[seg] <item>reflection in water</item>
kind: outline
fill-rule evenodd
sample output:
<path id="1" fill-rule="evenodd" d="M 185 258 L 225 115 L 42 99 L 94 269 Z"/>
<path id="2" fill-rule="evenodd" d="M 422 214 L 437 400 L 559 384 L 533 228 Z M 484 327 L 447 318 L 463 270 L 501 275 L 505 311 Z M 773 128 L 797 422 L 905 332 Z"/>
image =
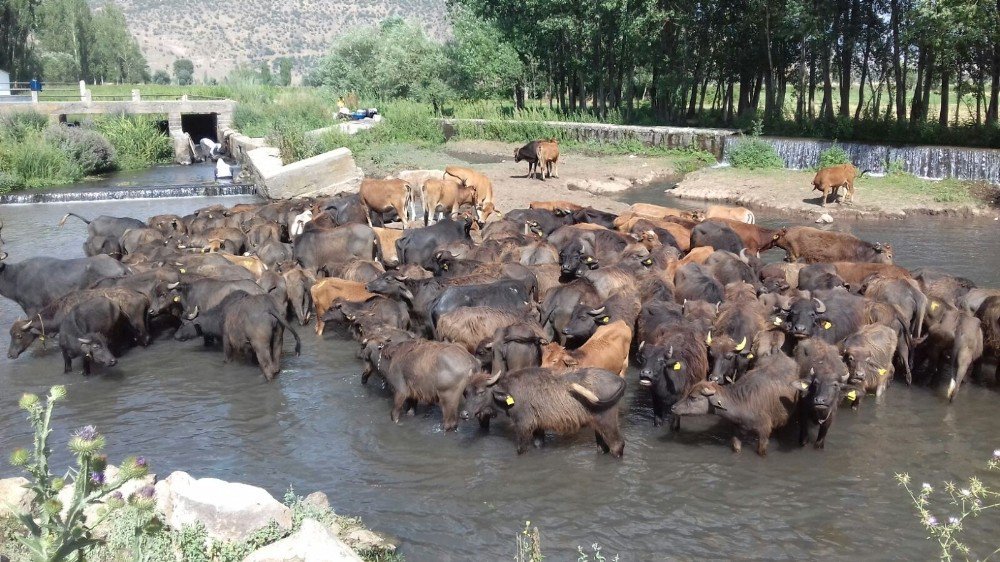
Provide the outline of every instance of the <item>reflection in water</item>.
<path id="1" fill-rule="evenodd" d="M 130 350 L 114 368 L 98 376 L 62 375 L 58 349 L 34 349 L 15 361 L 0 359 L 0 449 L 4 454 L 30 439 L 16 399 L 23 392 L 44 392 L 51 384 L 69 384 L 69 399 L 58 409 L 53 438 L 59 467 L 70 461 L 63 448 L 71 428 L 91 422 L 106 433 L 113 460 L 131 452 L 148 456 L 161 476 L 173 470 L 263 485 L 279 497 L 290 485 L 298 492 L 326 491 L 336 509 L 401 538 L 408 560 L 492 560 L 511 556 L 515 535 L 527 519 L 541 528 L 544 548 L 552 560 L 574 559 L 577 546 L 600 542 L 606 553 L 620 553 L 622 560 L 721 558 L 927 559 L 935 554 L 892 475 L 904 471 L 919 479 L 934 481 L 976 473 L 994 447 L 996 391 L 971 384 L 952 407 L 925 389 L 894 385 L 880 406 L 868 401 L 859 413 L 841 412 L 823 452 L 796 447 L 794 431 L 776 438 L 766 459 L 728 451 L 729 430 L 709 418 L 690 420 L 679 434 L 652 427 L 650 402 L 631 376 L 623 422 L 627 443 L 623 461 L 596 452 L 591 434 L 555 440 L 520 457 L 501 419 L 489 434 L 481 434 L 474 423 L 464 423 L 457 433 L 441 434 L 437 409 L 390 423 L 388 393 L 374 382 L 361 386 L 355 344 L 329 335 L 320 339 L 303 327 L 303 354 L 283 358 L 284 371 L 272 384 L 265 383 L 257 367 L 244 363 L 224 364 L 219 351 L 162 337 L 149 348 Z M 997 284 L 998 243 L 989 225 L 924 221 L 838 224 L 863 237 L 893 242 L 902 264 L 941 266 L 984 284 Z M 86 229 L 81 225 L 54 226 L 68 209 L 88 217 L 103 214 L 143 217 L 158 213 L 184 213 L 212 203 L 236 204 L 245 198 L 88 203 L 0 208 L 11 262 L 33 255 L 79 256 Z M 7 327 L 21 312 L 12 302 L 0 299 L 0 326 Z M 994 541 L 993 530 L 975 526 L 967 533 L 973 544 Z"/>

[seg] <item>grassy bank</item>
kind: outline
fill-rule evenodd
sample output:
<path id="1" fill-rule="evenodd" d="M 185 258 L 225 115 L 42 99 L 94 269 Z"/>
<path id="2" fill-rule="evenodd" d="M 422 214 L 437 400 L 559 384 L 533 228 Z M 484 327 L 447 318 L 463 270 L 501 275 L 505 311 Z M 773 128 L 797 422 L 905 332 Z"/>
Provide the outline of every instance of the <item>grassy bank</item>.
<path id="1" fill-rule="evenodd" d="M 50 125 L 46 116 L 31 112 L 17 112 L 0 116 L 0 193 L 24 189 L 34 189 L 77 182 L 86 177 L 117 170 L 140 169 L 168 161 L 171 154 L 170 141 L 159 129 L 155 119 L 139 116 L 108 116 L 77 127 Z"/>

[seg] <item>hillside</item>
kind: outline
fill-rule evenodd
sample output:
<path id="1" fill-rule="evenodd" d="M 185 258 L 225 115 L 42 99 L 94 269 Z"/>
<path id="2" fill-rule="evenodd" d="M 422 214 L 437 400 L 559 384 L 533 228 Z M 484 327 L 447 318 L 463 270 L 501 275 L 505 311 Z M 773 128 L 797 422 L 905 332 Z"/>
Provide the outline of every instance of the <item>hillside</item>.
<path id="1" fill-rule="evenodd" d="M 187 0 L 112 0 L 122 7 L 131 30 L 136 36 L 153 71 L 167 68 L 178 58 L 189 58 L 195 62 L 195 78 L 200 81 L 206 73 L 209 77 L 222 78 L 236 65 L 290 56 L 295 60 L 295 74 L 300 76 L 314 60 L 326 52 L 333 38 L 354 28 L 375 25 L 387 17 L 398 16 L 420 22 L 432 37 L 443 37 L 447 31 L 445 0 L 244 0 L 228 3 Z M 95 5 L 103 4 L 105 0 L 90 0 Z"/>

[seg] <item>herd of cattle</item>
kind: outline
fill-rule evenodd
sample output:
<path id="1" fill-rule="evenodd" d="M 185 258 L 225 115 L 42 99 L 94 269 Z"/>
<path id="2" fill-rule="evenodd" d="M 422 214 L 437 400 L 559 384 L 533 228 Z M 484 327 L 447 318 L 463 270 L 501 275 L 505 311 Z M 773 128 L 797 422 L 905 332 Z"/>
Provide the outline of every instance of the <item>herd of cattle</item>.
<path id="1" fill-rule="evenodd" d="M 27 314 L 12 325 L 9 358 L 16 358 L 34 343 L 56 338 L 68 373 L 75 358 L 82 358 L 84 374 L 97 365 L 111 366 L 127 347 L 149 345 L 156 333 L 168 331 L 179 341 L 201 338 L 206 346 L 221 343 L 227 361 L 245 353 L 270 381 L 279 371 L 285 330 L 300 340 L 289 320 L 305 325 L 314 320 L 318 337 L 332 328 L 359 341 L 365 384 L 373 373 L 384 378 L 393 395 L 392 421 L 419 404 L 440 404 L 446 431 L 471 415 L 486 429 L 495 416 L 509 419 L 521 453 L 549 432 L 566 435 L 591 426 L 601 449 L 621 457 L 624 448 L 619 411 L 630 363 L 638 366 L 637 384 L 651 392 L 654 424 L 679 429 L 681 416 L 714 414 L 732 422 L 736 451 L 745 437 L 756 437 L 761 456 L 774 429 L 797 422 L 802 445 L 815 425 L 820 449 L 842 401 L 856 409 L 865 394 L 882 395 L 898 371 L 909 385 L 916 374 L 954 399 L 967 373 L 1000 352 L 1000 291 L 978 289 L 968 280 L 929 270 L 909 271 L 893 264 L 893 247 L 811 227 L 762 228 L 747 209 L 718 207 L 695 213 L 641 203 L 618 215 L 563 201 L 540 201 L 502 214 L 495 209 L 490 179 L 472 169 L 449 167 L 442 178 L 366 180 L 358 194 L 201 209 L 187 216 L 159 215 L 146 220 L 101 216 L 87 222 L 86 258 L 33 257 L 14 264 L 0 251 L 0 294 L 18 303 Z M 424 227 L 397 229 L 384 226 L 395 219 L 413 227 L 416 194 L 424 201 Z M 759 254 L 774 247 L 787 252 L 786 262 L 763 264 Z"/>

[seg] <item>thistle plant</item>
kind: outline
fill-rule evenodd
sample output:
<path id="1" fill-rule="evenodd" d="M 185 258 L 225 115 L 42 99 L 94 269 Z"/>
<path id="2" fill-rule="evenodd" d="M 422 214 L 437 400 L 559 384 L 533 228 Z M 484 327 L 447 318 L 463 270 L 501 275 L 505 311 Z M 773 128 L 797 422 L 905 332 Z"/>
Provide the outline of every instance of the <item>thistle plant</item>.
<path id="1" fill-rule="evenodd" d="M 971 560 L 978 559 L 987 560 L 1000 552 L 1000 547 L 993 551 L 983 558 L 978 558 L 967 543 L 963 542 L 961 535 L 967 519 L 978 517 L 1000 506 L 1000 491 L 989 488 L 979 478 L 971 477 L 964 483 L 945 482 L 939 492 L 935 496 L 935 487 L 925 481 L 918 489 L 907 473 L 894 475 L 900 486 L 904 488 L 911 498 L 919 519 L 931 538 L 938 542 L 940 549 L 940 559 L 950 561 L 956 558 Z M 989 471 L 1000 471 L 1000 449 L 996 449 L 987 465 Z M 941 497 L 946 501 L 940 502 Z"/>
<path id="2" fill-rule="evenodd" d="M 26 529 L 26 536 L 17 537 L 29 551 L 33 562 L 58 562 L 81 559 L 84 551 L 100 541 L 93 536 L 92 530 L 101 524 L 115 508 L 125 505 L 126 500 L 118 490 L 129 481 L 144 477 L 148 471 L 147 463 L 142 457 L 125 459 L 111 482 L 106 476 L 107 458 L 101 453 L 105 445 L 105 438 L 92 426 L 86 426 L 73 433 L 68 445 L 76 458 L 76 467 L 68 469 L 63 477 L 54 476 L 49 470 L 51 419 L 54 403 L 66 398 L 65 386 L 53 386 L 44 402 L 35 394 L 24 394 L 19 402 L 19 407 L 27 412 L 27 417 L 34 431 L 32 450 L 16 449 L 11 456 L 11 464 L 24 469 L 29 474 L 29 484 L 25 486 L 33 492 L 29 512 L 19 515 L 19 519 Z M 152 490 L 143 489 L 128 498 L 128 504 L 151 511 L 153 507 Z M 87 521 L 86 507 L 102 506 L 95 522 Z M 68 486 L 74 492 L 65 505 L 59 498 L 59 492 Z"/>

